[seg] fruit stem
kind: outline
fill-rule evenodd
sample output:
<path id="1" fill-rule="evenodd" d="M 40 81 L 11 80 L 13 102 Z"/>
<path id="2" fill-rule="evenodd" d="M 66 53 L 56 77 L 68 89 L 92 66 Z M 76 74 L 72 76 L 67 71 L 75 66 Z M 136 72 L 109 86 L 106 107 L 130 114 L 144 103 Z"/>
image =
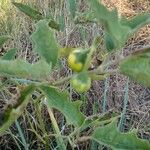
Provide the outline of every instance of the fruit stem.
<path id="1" fill-rule="evenodd" d="M 89 67 L 92 60 L 93 59 L 91 59 L 94 52 L 96 50 L 94 46 L 92 45 L 88 54 L 87 53 L 87 58 L 84 66 L 83 71 L 86 71 Z"/>

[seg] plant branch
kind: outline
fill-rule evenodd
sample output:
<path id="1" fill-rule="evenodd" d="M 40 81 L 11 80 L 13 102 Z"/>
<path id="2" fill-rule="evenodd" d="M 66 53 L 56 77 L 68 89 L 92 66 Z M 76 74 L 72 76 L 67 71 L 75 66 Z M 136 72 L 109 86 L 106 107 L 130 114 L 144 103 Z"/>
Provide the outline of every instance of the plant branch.
<path id="1" fill-rule="evenodd" d="M 56 138 L 58 146 L 59 146 L 59 150 L 61 147 L 61 150 L 66 150 L 66 147 L 62 137 L 61 138 L 61 133 L 58 126 L 57 122 L 52 111 L 50 107 L 47 107 L 49 115 L 50 115 L 50 118 L 54 129 L 57 135 L 60 135 L 58 136 L 60 137 Z"/>
<path id="2" fill-rule="evenodd" d="M 83 136 L 79 138 L 74 142 L 76 143 L 80 142 L 84 142 L 91 139 L 91 136 Z"/>
<path id="3" fill-rule="evenodd" d="M 52 84 L 53 85 L 55 86 L 63 84 L 63 83 L 68 81 L 74 76 L 72 75 L 67 77 L 66 77 L 57 81 Z"/>

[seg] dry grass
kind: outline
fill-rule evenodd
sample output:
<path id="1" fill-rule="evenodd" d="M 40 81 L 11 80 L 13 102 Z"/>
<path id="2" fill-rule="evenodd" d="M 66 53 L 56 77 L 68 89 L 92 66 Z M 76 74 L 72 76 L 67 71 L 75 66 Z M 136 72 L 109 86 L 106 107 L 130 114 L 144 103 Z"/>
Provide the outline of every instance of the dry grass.
<path id="1" fill-rule="evenodd" d="M 0 25 L 3 25 L 3 29 L 0 29 L 0 34 L 9 34 L 14 38 L 5 45 L 8 48 L 14 46 L 18 48 L 18 57 L 24 58 L 31 62 L 36 61 L 37 57 L 31 50 L 32 46 L 30 40 L 30 35 L 34 28 L 32 21 L 27 17 L 19 12 L 12 6 L 5 8 L 8 10 L 0 10 L 0 19 L 1 17 Z M 118 75 L 111 76 L 108 80 L 108 87 L 105 87 L 104 81 L 94 81 L 90 90 L 86 96 L 85 95 L 86 100 L 81 110 L 87 115 L 95 114 L 94 109 L 96 109 L 97 113 L 102 113 L 103 107 L 104 92 L 106 89 L 106 97 L 107 101 L 106 110 L 108 111 L 113 109 L 116 112 L 121 112 L 123 107 L 124 97 L 124 89 L 127 79 L 127 78 L 121 75 L 117 74 Z M 54 18 L 58 15 L 63 13 L 65 17 L 65 24 L 66 28 L 64 32 L 56 33 L 59 43 L 63 46 L 71 46 L 75 47 L 80 46 L 86 47 L 86 44 L 90 45 L 91 41 L 96 34 L 101 34 L 102 36 L 103 30 L 97 26 L 93 25 L 87 25 L 82 28 L 88 36 L 84 39 L 81 37 L 80 26 L 75 25 L 71 22 L 67 12 L 66 3 L 62 4 L 60 10 L 55 0 L 32 0 L 32 2 L 29 0 L 22 0 L 22 1 L 35 6 L 44 14 L 48 11 L 53 10 Z M 129 98 L 126 117 L 125 130 L 128 130 L 134 128 L 138 128 L 140 137 L 149 139 L 150 135 L 150 131 L 147 129 L 150 125 L 150 116 L 149 112 L 150 106 L 150 90 L 145 88 L 134 82 L 130 80 L 129 87 Z M 119 14 L 127 17 L 131 17 L 143 12 L 150 12 L 150 0 L 103 0 L 104 4 L 111 9 L 114 7 L 118 7 Z M 39 122 L 35 113 L 35 104 L 30 104 L 24 114 L 20 119 L 21 126 L 29 144 L 32 149 L 44 149 L 43 143 L 37 138 L 33 132 L 29 131 L 31 128 L 28 122 L 28 118 L 33 119 L 33 125 L 38 133 L 42 135 L 41 131 L 38 125 L 34 121 Z M 145 26 L 128 41 L 123 51 L 123 55 L 128 55 L 139 47 L 142 47 L 146 45 L 150 45 L 150 26 Z M 13 138 L 6 135 L 0 138 L 0 147 L 7 149 L 13 149 L 16 147 L 16 143 L 14 143 Z M 44 122 L 49 133 L 52 133 L 51 128 L 50 120 L 47 113 L 46 109 L 42 107 L 42 115 L 44 119 Z M 12 90 L 8 94 L 7 88 L 0 92 L 0 101 L 7 103 L 10 99 Z M 63 60 L 63 70 L 57 74 L 57 78 L 71 74 L 66 65 L 65 60 Z M 55 115 L 59 123 L 61 130 L 64 124 L 63 117 L 56 111 Z M 70 95 L 74 100 L 80 98 L 84 99 L 82 95 L 78 95 L 78 94 L 72 91 Z M 86 2 L 78 2 L 79 7 L 82 11 L 86 9 Z M 79 147 L 79 149 L 89 149 L 89 143 L 82 143 Z M 11 130 L 14 135 L 18 137 L 17 132 L 15 127 L 12 127 Z M 70 90 L 67 84 L 62 88 Z M 9 29 L 11 26 L 12 30 Z M 5 47 L 5 51 L 7 50 Z"/>

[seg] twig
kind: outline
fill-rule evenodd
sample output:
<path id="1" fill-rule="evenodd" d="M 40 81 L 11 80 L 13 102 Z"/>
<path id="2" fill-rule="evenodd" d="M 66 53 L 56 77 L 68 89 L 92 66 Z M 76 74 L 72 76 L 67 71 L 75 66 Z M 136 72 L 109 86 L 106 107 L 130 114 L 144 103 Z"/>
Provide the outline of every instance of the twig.
<path id="1" fill-rule="evenodd" d="M 84 136 L 79 138 L 74 142 L 76 143 L 80 142 L 84 142 L 91 139 L 91 136 Z"/>

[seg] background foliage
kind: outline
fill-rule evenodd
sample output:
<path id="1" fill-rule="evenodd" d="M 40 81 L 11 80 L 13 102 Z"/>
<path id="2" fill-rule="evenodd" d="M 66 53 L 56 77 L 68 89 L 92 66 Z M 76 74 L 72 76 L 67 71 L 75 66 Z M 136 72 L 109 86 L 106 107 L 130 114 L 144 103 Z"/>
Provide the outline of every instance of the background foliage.
<path id="1" fill-rule="evenodd" d="M 25 77 L 29 80 L 32 76 L 39 81 L 42 71 L 42 76 L 46 77 L 47 81 L 47 76 L 51 71 L 51 65 L 49 62 L 53 62 L 52 67 L 56 63 L 58 51 L 57 52 L 59 46 L 55 44 L 53 37 L 49 37 L 52 31 L 48 27 L 46 23 L 41 24 L 39 22 L 36 26 L 44 32 L 39 34 L 38 29 L 31 37 L 31 33 L 35 30 L 34 21 L 16 10 L 9 1 L 2 1 L 1 6 L 2 10 L 1 15 L 4 16 L 0 23 L 2 27 L 0 33 L 2 35 L 6 35 L 6 32 L 10 37 L 5 46 L 8 48 L 2 48 L 3 61 L 1 59 L 1 72 L 6 72 L 7 75 L 12 76 Z M 87 94 L 87 95 L 75 93 L 67 83 L 60 88 L 69 90 L 69 96 L 71 100 L 81 99 L 83 103 L 81 108 L 83 113 L 88 116 L 89 115 L 103 114 L 104 110 L 108 112 L 113 110 L 118 112 L 121 108 L 126 109 L 124 119 L 121 125 L 124 131 L 134 128 L 134 127 L 138 129 L 140 137 L 145 138 L 149 138 L 149 127 L 147 123 L 149 121 L 148 112 L 148 108 L 149 104 L 146 95 L 148 90 L 138 85 L 131 82 L 129 83 L 129 87 L 125 88 L 126 79 L 117 74 L 117 75 L 112 76 L 105 81 L 95 81 L 91 89 Z M 88 9 L 87 3 L 83 1 L 76 4 L 75 1 L 62 1 L 58 4 L 55 0 L 50 2 L 45 0 L 44 2 L 40 1 L 24 2 L 33 7 L 41 13 L 35 12 L 35 16 L 37 13 L 40 15 L 34 19 L 37 20 L 41 18 L 41 14 L 52 20 L 50 25 L 51 27 L 55 24 L 55 20 L 62 23 L 60 27 L 62 32 L 57 33 L 55 32 L 60 45 L 63 46 L 69 46 L 74 47 L 79 46 L 86 47 L 91 44 L 91 40 L 98 34 L 103 35 L 103 30 L 95 24 L 87 24 L 83 27 L 77 24 L 74 24 L 72 20 L 74 19 L 76 9 L 75 5 L 78 5 L 77 10 L 83 12 Z M 20 150 L 23 146 L 26 150 L 29 147 L 33 149 L 38 146 L 42 149 L 49 146 L 49 137 L 53 132 L 51 127 L 55 125 L 49 121 L 49 114 L 52 119 L 51 110 L 46 111 L 44 102 L 39 101 L 35 102 L 29 104 L 23 116 L 19 118 L 19 127 L 16 121 L 15 125 L 17 129 L 13 128 L 9 131 L 10 137 L 8 138 L 5 134 L 1 140 L 1 147 L 13 147 L 15 144 Z M 64 101 L 63 105 L 54 104 L 53 101 L 54 108 L 61 110 L 65 114 L 73 105 L 78 106 L 71 109 L 74 112 L 79 109 L 79 103 L 66 101 L 65 95 L 58 94 L 56 89 L 52 87 L 41 87 L 41 89 L 47 96 L 49 105 L 53 106 L 51 101 L 55 96 L 59 101 L 59 97 L 64 97 Z M 147 26 L 143 29 L 131 39 L 130 38 L 123 51 L 120 52 L 121 55 L 127 55 L 133 50 L 148 44 L 149 41 L 147 37 L 150 28 Z M 6 81 L 1 86 L 5 85 L 5 88 L 1 90 L 1 100 L 5 99 L 4 104 L 11 103 L 13 99 L 18 99 L 16 87 L 13 83 L 11 84 Z M 68 133 L 73 130 L 72 126 L 67 128 L 63 128 L 68 125 L 65 121 L 63 116 L 59 112 L 55 110 L 54 115 L 63 134 Z M 61 61 L 63 66 L 57 65 L 57 67 L 62 69 L 59 71 L 55 70 L 52 75 L 54 81 L 55 80 L 71 74 L 71 73 L 67 71 L 67 66 L 65 65 L 65 61 Z M 117 37 L 124 36 L 124 34 L 119 36 L 120 32 L 116 35 L 112 28 L 105 36 L 106 41 L 110 41 L 110 45 L 107 45 L 109 50 L 116 48 L 113 40 Z M 42 50 L 43 46 L 38 41 L 43 39 L 45 41 L 46 37 L 51 39 L 52 44 L 48 44 L 46 49 L 50 52 L 54 48 L 56 55 L 50 56 Z M 39 68 L 39 64 L 35 64 L 39 57 L 31 51 L 32 47 L 32 44 L 34 44 L 36 53 L 43 57 L 47 61 L 46 68 Z M 88 146 L 92 148 L 104 148 L 93 141 L 90 145 L 85 142 L 82 144 L 77 144 L 78 149 L 85 148 L 89 149 Z M 69 122 L 74 122 L 77 126 L 82 124 L 83 122 L 84 115 L 77 113 L 80 119 L 77 123 L 75 118 L 71 116 L 68 118 Z M 59 148 L 61 145 L 55 143 L 60 143 L 61 139 L 56 137 L 56 141 L 53 135 L 51 142 L 51 148 Z M 13 60 L 16 50 L 18 50 L 17 57 L 26 59 L 34 65 L 27 67 L 30 65 L 22 60 Z M 129 62 L 125 62 L 120 66 L 124 69 L 121 69 L 123 73 L 130 72 L 128 65 Z M 149 55 L 139 56 L 135 56 L 140 58 L 138 61 L 144 60 L 145 63 L 149 64 Z M 39 36 L 45 32 L 47 35 L 42 38 L 35 36 L 36 32 Z M 94 67 L 100 59 L 95 57 L 93 65 Z M 25 66 L 18 70 L 13 70 L 17 65 Z M 93 139 L 100 139 L 101 135 L 96 136 L 96 134 L 93 134 Z M 143 69 L 142 66 L 139 66 L 139 62 L 135 61 L 133 69 L 135 65 Z M 129 9 L 126 5 L 125 9 L 132 10 L 132 1 Z M 129 61 L 133 62 L 134 57 L 128 57 Z M 28 80 L 20 80 L 21 83 L 28 83 Z M 125 12 L 120 13 L 128 13 L 133 16 L 135 12 Z M 1 43 L 7 39 L 7 37 L 2 37 Z M 7 67 L 8 62 L 12 64 L 13 67 Z M 123 24 L 126 25 L 127 20 L 122 20 Z M 118 8 L 121 6 L 122 2 L 118 2 Z M 13 47 L 18 48 L 15 50 L 8 50 Z M 39 92 L 35 92 L 34 96 L 37 97 Z M 141 5 L 140 1 L 133 4 Z M 147 75 L 148 70 L 144 73 L 145 69 L 142 73 Z M 56 134 L 61 134 L 56 129 Z M 137 76 L 135 78 L 141 79 L 141 77 Z M 131 26 L 133 29 L 133 24 L 129 23 Z M 113 38 L 109 36 L 111 32 Z M 31 39 L 35 42 L 31 44 Z M 126 43 L 123 42 L 119 47 Z M 66 102 L 68 107 L 65 109 Z M 49 33 L 44 31 L 48 29 Z M 82 133 L 85 135 L 88 133 L 84 132 Z M 146 0 L 144 3 L 147 7 Z M 140 12 L 139 9 L 135 14 Z M 115 10 L 113 15 L 116 16 Z M 18 131 L 19 135 L 15 136 Z M 125 104 L 125 100 L 129 102 Z M 107 6 L 107 1 L 104 2 Z M 127 4 L 124 0 L 124 4 L 127 5 Z M 146 80 L 149 78 L 146 75 Z M 113 2 L 110 7 L 114 5 Z M 102 48 L 103 44 L 99 46 Z M 134 69 L 131 70 L 135 73 Z M 149 10 L 146 7 L 145 10 Z M 10 53 L 6 53 L 7 50 Z M 3 59 L 5 59 L 11 60 L 9 61 Z M 150 84 L 146 82 L 144 84 Z M 145 33 L 141 31 L 146 31 Z M 113 60 L 113 55 L 111 59 Z M 29 68 L 29 70 L 24 69 Z"/>

